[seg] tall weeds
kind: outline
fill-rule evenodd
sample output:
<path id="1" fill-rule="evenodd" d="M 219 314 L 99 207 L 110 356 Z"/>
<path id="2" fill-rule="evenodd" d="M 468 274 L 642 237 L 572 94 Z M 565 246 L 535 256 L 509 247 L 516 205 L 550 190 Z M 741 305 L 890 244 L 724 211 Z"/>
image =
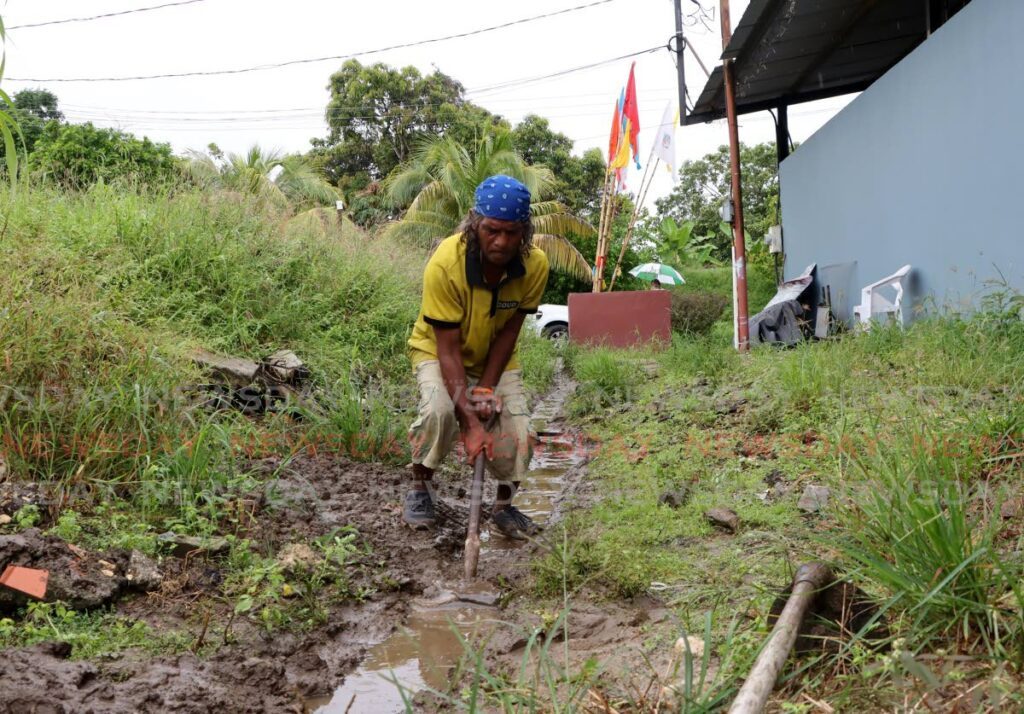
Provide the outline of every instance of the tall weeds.
<path id="1" fill-rule="evenodd" d="M 303 438 L 266 440 L 264 431 L 330 431 L 336 445 L 364 440 L 385 441 L 395 428 L 391 412 L 409 379 L 403 345 L 416 311 L 420 258 L 320 224 L 316 231 L 288 225 L 289 215 L 250 197 L 194 191 L 141 191 L 99 184 L 80 194 L 32 185 L 0 200 L 6 222 L 0 248 L 0 447 L 16 473 L 59 484 L 64 493 L 133 495 L 145 491 L 151 504 L 187 503 L 238 471 L 237 457 L 273 441 L 275 450 L 286 452 Z M 185 387 L 204 381 L 187 356 L 194 346 L 256 359 L 282 347 L 296 351 L 312 370 L 326 411 L 301 427 L 269 419 L 262 424 L 196 409 Z M 159 489 L 138 489 L 146 481 L 176 484 L 174 497 Z"/>

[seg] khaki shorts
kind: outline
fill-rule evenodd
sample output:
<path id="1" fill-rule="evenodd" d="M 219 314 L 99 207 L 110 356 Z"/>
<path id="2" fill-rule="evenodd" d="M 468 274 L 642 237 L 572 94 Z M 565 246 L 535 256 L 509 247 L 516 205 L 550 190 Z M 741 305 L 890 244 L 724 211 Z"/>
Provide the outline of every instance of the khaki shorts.
<path id="1" fill-rule="evenodd" d="M 434 470 L 438 469 L 461 435 L 452 400 L 445 386 L 438 361 L 429 359 L 416 365 L 415 371 L 420 394 L 417 419 L 412 423 L 409 432 L 413 462 Z M 520 370 L 509 370 L 503 373 L 494 391 L 503 401 L 503 410 L 492 431 L 495 436 L 494 458 L 487 462 L 488 469 L 498 481 L 521 481 L 525 479 L 537 438 L 532 428 Z M 468 377 L 469 387 L 477 381 Z"/>

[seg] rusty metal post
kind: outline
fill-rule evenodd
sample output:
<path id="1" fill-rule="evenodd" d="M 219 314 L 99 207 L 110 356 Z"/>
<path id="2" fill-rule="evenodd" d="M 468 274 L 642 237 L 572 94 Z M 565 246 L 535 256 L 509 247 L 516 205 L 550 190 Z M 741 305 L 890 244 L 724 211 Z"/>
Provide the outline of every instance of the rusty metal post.
<path id="1" fill-rule="evenodd" d="M 737 319 L 737 349 L 741 352 L 749 352 L 749 328 L 744 229 L 739 141 L 732 60 L 723 60 L 723 75 L 729 132 L 732 185 L 734 250 L 733 275 L 736 287 Z M 723 51 L 731 39 L 731 22 L 729 10 L 729 0 L 721 0 L 720 10 L 723 45 Z"/>

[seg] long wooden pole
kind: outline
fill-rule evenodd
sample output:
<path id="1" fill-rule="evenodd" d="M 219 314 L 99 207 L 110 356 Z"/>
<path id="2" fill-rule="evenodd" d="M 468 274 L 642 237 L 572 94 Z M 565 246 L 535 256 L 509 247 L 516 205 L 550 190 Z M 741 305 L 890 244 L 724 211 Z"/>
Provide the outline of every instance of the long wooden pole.
<path id="1" fill-rule="evenodd" d="M 645 200 L 650 187 L 653 182 L 660 159 L 654 157 L 654 149 L 652 148 L 651 155 L 648 160 L 647 167 L 641 181 L 641 187 L 638 193 L 638 199 L 636 203 L 622 243 L 617 261 L 613 269 L 611 281 L 609 287 L 609 292 L 613 289 L 620 267 L 634 231 L 639 212 Z"/>
<path id="2" fill-rule="evenodd" d="M 732 59 L 723 61 L 723 75 L 729 131 L 732 181 L 733 227 L 735 256 L 733 262 L 733 277 L 736 286 L 737 320 L 737 348 L 740 353 L 749 351 L 748 301 L 745 254 L 745 241 L 742 196 L 742 182 L 740 160 L 740 152 Z M 722 0 L 720 8 L 723 50 L 727 47 L 731 38 L 731 21 L 729 11 L 729 0 Z"/>
<path id="3" fill-rule="evenodd" d="M 603 256 L 605 251 L 604 238 L 613 197 L 612 185 L 613 175 L 610 160 L 606 170 L 602 191 L 602 198 L 598 230 L 598 238 L 595 259 L 592 292 L 600 292 L 603 275 Z"/>
<path id="4" fill-rule="evenodd" d="M 480 548 L 480 527 L 485 461 L 485 457 L 482 452 L 476 459 L 470 493 L 471 497 L 466 540 L 464 546 L 464 574 L 467 579 L 475 578 L 477 571 Z"/>
<path id="5" fill-rule="evenodd" d="M 794 578 L 791 594 L 773 629 L 768 641 L 758 657 L 750 673 L 728 711 L 728 714 L 761 714 L 773 690 L 779 674 L 796 640 L 802 622 L 817 593 L 832 581 L 832 573 L 824 563 L 811 563 L 800 566 Z"/>

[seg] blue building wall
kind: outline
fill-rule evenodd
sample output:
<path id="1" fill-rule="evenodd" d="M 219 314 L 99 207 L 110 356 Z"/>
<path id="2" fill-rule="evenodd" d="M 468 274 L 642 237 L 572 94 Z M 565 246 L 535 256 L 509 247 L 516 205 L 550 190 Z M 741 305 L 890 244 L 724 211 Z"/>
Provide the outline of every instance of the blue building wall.
<path id="1" fill-rule="evenodd" d="M 836 315 L 849 321 L 862 286 L 889 275 L 908 262 L 914 267 L 905 318 L 923 310 L 968 309 L 997 281 L 1005 280 L 1015 289 L 1024 291 L 1024 43 L 1019 37 L 1024 24 L 1024 0 L 974 0 L 795 151 L 780 167 L 781 194 L 787 279 L 799 275 L 809 263 L 819 264 L 819 284 L 830 285 Z"/>

